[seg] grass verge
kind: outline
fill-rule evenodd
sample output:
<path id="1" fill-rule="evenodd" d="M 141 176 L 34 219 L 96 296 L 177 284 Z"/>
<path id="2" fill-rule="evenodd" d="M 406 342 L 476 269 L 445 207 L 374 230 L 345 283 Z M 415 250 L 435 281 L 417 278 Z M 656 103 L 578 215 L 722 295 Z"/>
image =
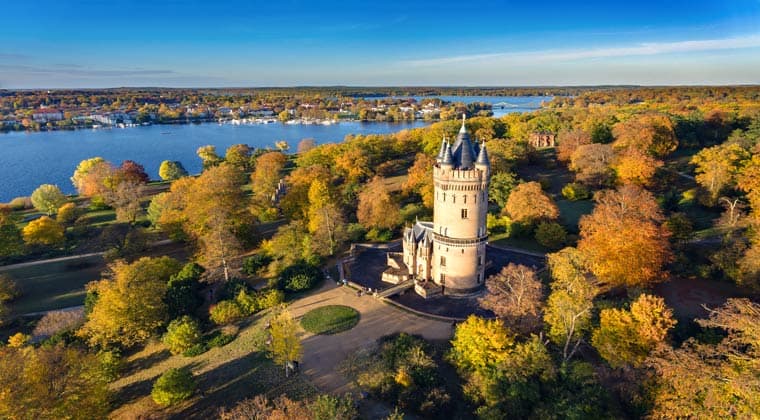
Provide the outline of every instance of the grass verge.
<path id="1" fill-rule="evenodd" d="M 301 325 L 305 330 L 314 334 L 329 335 L 349 330 L 355 326 L 359 321 L 360 315 L 356 310 L 348 306 L 336 305 L 330 305 L 314 309 L 304 314 L 301 320 Z"/>

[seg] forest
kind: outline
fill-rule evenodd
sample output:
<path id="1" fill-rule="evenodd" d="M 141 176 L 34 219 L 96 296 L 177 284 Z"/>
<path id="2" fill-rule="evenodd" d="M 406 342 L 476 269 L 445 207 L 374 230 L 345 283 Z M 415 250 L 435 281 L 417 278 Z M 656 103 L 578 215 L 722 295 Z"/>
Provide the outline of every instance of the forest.
<path id="1" fill-rule="evenodd" d="M 237 144 L 222 152 L 210 144 L 197 150 L 204 172 L 189 176 L 181 162 L 164 161 L 159 180 L 150 180 L 138 161 L 110 162 L 96 156 L 71 169 L 77 196 L 64 196 L 56 186 L 45 185 L 0 207 L 0 418 L 181 418 L 266 419 L 441 418 L 756 418 L 760 410 L 760 87 L 702 87 L 504 88 L 310 88 L 208 91 L 166 90 L 118 90 L 83 92 L 0 92 L 2 112 L 39 107 L 40 103 L 143 104 L 159 95 L 179 103 L 241 104 L 297 101 L 297 97 L 416 94 L 559 95 L 539 111 L 494 117 L 480 115 L 466 120 L 472 137 L 486 145 L 492 164 L 488 226 L 490 244 L 545 254 L 545 270 L 511 263 L 489 278 L 479 302 L 493 317 L 471 316 L 456 323 L 449 340 L 433 340 L 400 332 L 379 338 L 373 347 L 357 351 L 336 367 L 362 394 L 333 395 L 314 386 L 291 365 L 308 357 L 304 330 L 316 330 L 331 313 L 317 314 L 306 324 L 295 308 L 339 276 L 335 266 L 355 242 L 386 243 L 399 238 L 404 226 L 432 216 L 433 192 L 432 168 L 443 137 L 454 138 L 461 122 L 443 119 L 428 126 L 386 135 L 348 135 L 342 142 L 318 145 L 306 138 L 289 154 Z M 55 292 L 30 286 L 53 273 L 31 273 L 30 262 L 103 252 L 101 266 L 67 265 L 66 270 L 102 269 L 96 280 L 83 285 L 61 275 Z M 343 332 L 357 325 L 352 311 L 334 309 L 335 327 Z M 536 149 L 529 140 L 534 132 L 556 133 L 556 147 Z M 67 299 L 79 310 L 61 310 L 55 299 Z M 377 404 L 386 409 L 379 418 L 369 412 Z"/>

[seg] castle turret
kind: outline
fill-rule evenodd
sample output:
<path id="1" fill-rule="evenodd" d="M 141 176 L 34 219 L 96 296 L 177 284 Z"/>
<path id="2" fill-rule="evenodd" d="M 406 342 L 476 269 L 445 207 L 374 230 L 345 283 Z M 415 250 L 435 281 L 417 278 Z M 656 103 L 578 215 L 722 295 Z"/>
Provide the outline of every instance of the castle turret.
<path id="1" fill-rule="evenodd" d="M 434 179 L 435 199 L 434 203 L 432 281 L 443 287 L 445 295 L 463 296 L 470 295 L 480 290 L 484 284 L 486 232 L 486 218 L 490 172 L 490 165 L 485 147 L 481 146 L 476 153 L 466 127 L 466 122 L 463 115 L 462 126 L 453 145 L 447 145 L 441 160 L 434 168 Z"/>

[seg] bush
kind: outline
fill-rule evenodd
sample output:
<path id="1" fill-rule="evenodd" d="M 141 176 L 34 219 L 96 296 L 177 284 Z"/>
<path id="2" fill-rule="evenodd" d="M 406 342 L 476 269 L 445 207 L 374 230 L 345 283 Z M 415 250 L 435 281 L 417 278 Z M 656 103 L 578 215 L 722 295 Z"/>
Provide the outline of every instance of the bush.
<path id="1" fill-rule="evenodd" d="M 563 197 L 571 201 L 584 200 L 590 198 L 590 193 L 588 189 L 585 185 L 578 183 L 569 183 L 563 187 L 561 192 Z"/>
<path id="2" fill-rule="evenodd" d="M 0 303 L 11 301 L 19 297 L 20 293 L 17 286 L 16 282 L 12 278 L 6 274 L 0 274 Z"/>
<path id="3" fill-rule="evenodd" d="M 200 287 L 199 279 L 205 270 L 202 266 L 194 263 L 188 263 L 176 274 L 171 277 L 167 284 L 168 287 L 166 293 L 165 300 L 170 318 L 177 318 L 183 315 L 187 315 L 194 314 L 203 303 L 203 299 L 199 295 L 198 291 Z"/>
<path id="4" fill-rule="evenodd" d="M 84 322 L 84 310 L 68 310 L 66 311 L 60 310 L 58 311 L 51 311 L 45 314 L 37 323 L 31 335 L 37 339 L 46 339 L 60 333 L 73 330 Z"/>
<path id="5" fill-rule="evenodd" d="M 487 229 L 490 234 L 496 234 L 505 233 L 510 237 L 512 223 L 508 216 L 500 216 L 489 213 L 487 215 Z"/>
<path id="6" fill-rule="evenodd" d="M 159 377 L 154 384 L 151 393 L 152 399 L 158 404 L 162 406 L 169 406 L 182 401 L 192 396 L 196 388 L 196 383 L 192 373 L 188 368 L 171 368 Z"/>
<path id="7" fill-rule="evenodd" d="M 79 210 L 75 203 L 70 202 L 64 204 L 58 208 L 57 213 L 56 220 L 60 223 L 65 225 L 69 225 L 73 224 L 80 214 Z"/>
<path id="8" fill-rule="evenodd" d="M 181 354 L 186 357 L 194 357 L 202 354 L 208 351 L 209 349 L 206 345 L 205 343 L 199 343 L 188 349 Z"/>
<path id="9" fill-rule="evenodd" d="M 269 264 L 272 260 L 272 258 L 264 254 L 256 254 L 246 258 L 243 262 L 242 271 L 247 275 L 251 276 L 255 275 L 258 271 Z"/>
<path id="10" fill-rule="evenodd" d="M 162 340 L 172 354 L 180 354 L 186 351 L 201 342 L 201 332 L 200 327 L 197 321 L 188 316 L 184 316 L 172 321 L 167 328 L 167 331 Z"/>
<path id="11" fill-rule="evenodd" d="M 224 300 L 211 307 L 210 312 L 210 317 L 212 321 L 218 325 L 222 325 L 230 323 L 242 318 L 246 315 L 243 310 L 237 302 L 230 300 Z"/>
<path id="12" fill-rule="evenodd" d="M 279 288 L 288 292 L 298 292 L 310 289 L 323 279 L 323 273 L 319 268 L 313 265 L 304 263 L 298 263 L 288 267 L 280 274 L 278 282 Z"/>
<path id="13" fill-rule="evenodd" d="M 372 242 L 386 242 L 392 239 L 393 231 L 388 229 L 383 229 L 371 228 L 366 234 L 366 239 Z"/>
<path id="14" fill-rule="evenodd" d="M 214 336 L 205 344 L 208 349 L 215 347 L 221 347 L 230 343 L 236 339 L 236 335 L 220 333 L 220 334 Z"/>
<path id="15" fill-rule="evenodd" d="M 562 226 L 555 222 L 541 222 L 536 229 L 535 238 L 538 243 L 550 249 L 556 250 L 562 248 L 567 239 L 567 232 Z"/>

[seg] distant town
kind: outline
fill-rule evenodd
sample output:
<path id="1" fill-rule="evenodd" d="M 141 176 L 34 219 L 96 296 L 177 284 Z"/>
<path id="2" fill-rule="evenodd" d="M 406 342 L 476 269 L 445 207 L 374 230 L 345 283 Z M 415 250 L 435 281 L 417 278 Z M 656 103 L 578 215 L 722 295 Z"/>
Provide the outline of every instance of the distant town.
<path id="1" fill-rule="evenodd" d="M 420 120 L 431 121 L 454 119 L 464 111 L 469 115 L 491 116 L 492 104 L 483 101 L 466 104 L 443 100 L 438 96 L 451 95 L 535 96 L 571 94 L 573 89 L 564 88 L 464 89 L 449 88 L 443 89 L 349 89 L 315 90 L 311 88 L 284 89 L 211 90 L 139 89 L 16 91 L 0 91 L 0 131 L 39 131 L 84 128 L 119 127 L 124 128 L 138 125 L 213 122 L 236 124 L 265 124 L 279 122 L 290 124 L 332 124 L 342 121 L 370 121 L 393 122 Z"/>

